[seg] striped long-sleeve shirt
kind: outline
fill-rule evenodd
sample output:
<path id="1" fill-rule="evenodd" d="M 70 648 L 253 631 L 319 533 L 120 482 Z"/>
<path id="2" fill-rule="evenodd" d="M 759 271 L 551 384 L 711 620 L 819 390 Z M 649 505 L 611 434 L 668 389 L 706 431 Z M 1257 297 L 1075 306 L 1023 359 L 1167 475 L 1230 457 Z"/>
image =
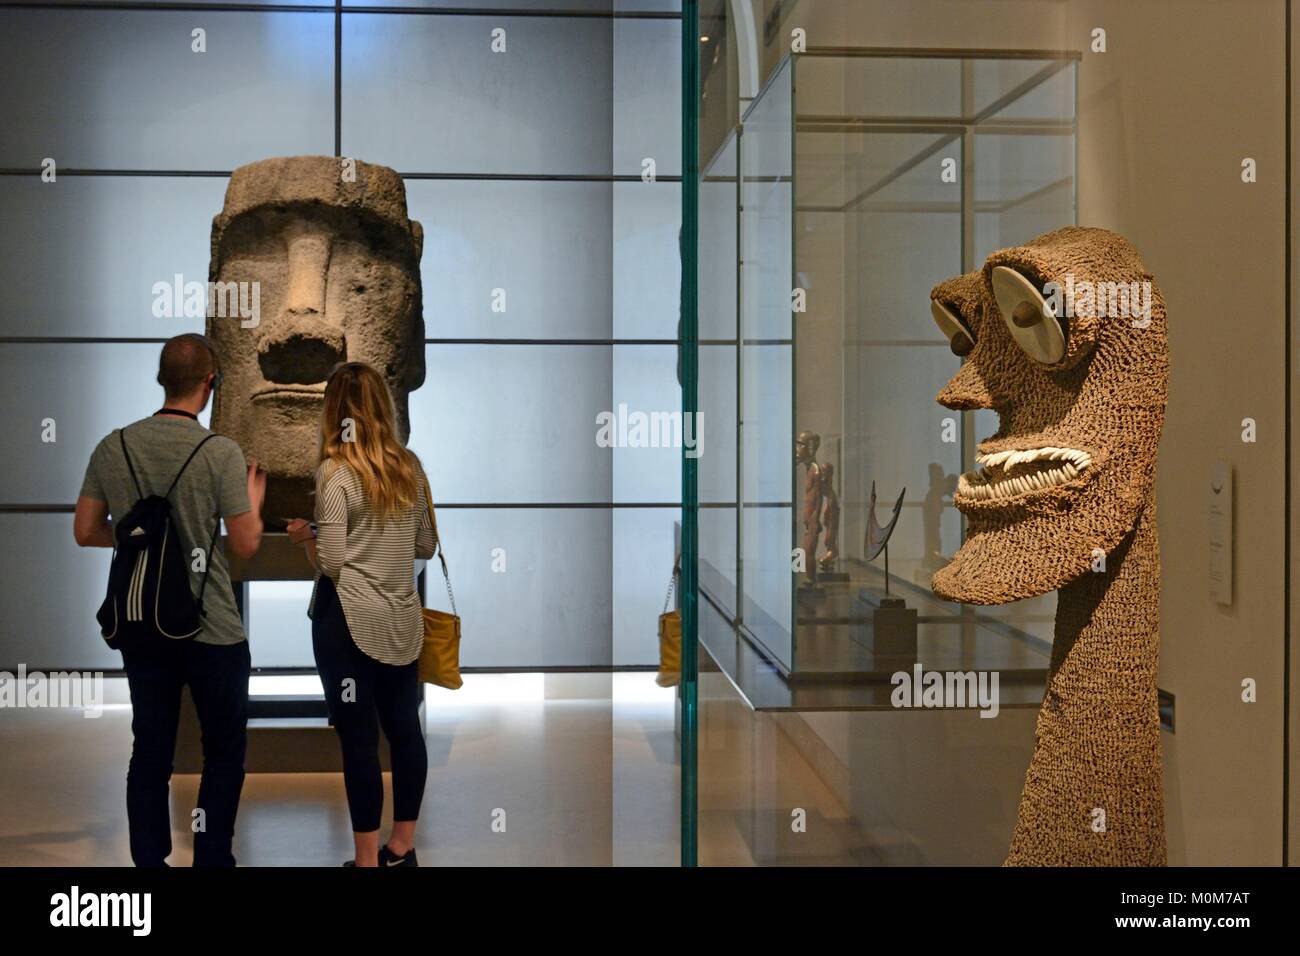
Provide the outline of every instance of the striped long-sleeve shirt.
<path id="1" fill-rule="evenodd" d="M 322 574 L 334 580 L 353 641 L 368 656 L 385 664 L 406 665 L 419 658 L 423 632 L 420 600 L 415 587 L 414 558 L 428 559 L 434 555 L 435 539 L 425 497 L 423 476 L 415 505 L 384 518 L 372 509 L 359 477 L 346 463 L 326 461 L 317 469 L 315 519 L 317 526 L 317 584 Z M 308 613 L 315 607 L 315 587 Z"/>

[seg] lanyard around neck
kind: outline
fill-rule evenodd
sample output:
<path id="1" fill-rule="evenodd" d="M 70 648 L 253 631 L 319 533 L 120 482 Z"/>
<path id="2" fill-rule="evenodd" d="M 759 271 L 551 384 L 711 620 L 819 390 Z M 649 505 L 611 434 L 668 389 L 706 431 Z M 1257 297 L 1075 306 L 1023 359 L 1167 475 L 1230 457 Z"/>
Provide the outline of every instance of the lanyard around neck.
<path id="1" fill-rule="evenodd" d="M 173 415 L 182 416 L 198 421 L 198 416 L 186 410 L 164 407 L 154 413 L 155 416 L 160 415 Z"/>

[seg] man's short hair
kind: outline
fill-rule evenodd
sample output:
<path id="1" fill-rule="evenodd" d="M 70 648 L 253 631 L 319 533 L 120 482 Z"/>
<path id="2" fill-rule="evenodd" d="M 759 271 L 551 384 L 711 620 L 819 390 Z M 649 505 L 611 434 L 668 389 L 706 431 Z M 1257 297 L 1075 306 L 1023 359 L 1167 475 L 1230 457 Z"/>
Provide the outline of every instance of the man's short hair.
<path id="1" fill-rule="evenodd" d="M 169 339 L 163 346 L 160 357 L 157 381 L 164 389 L 167 398 L 179 398 L 191 394 L 218 370 L 215 350 L 207 338 L 199 333 L 185 333 Z"/>

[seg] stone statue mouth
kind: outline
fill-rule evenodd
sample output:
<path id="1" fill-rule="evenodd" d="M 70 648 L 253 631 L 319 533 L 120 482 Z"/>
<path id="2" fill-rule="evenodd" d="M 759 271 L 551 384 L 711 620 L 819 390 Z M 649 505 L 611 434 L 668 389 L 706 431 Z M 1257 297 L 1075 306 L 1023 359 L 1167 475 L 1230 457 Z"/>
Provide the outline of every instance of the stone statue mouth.
<path id="1" fill-rule="evenodd" d="M 1088 451 L 1054 446 L 1000 451 L 975 455 L 979 469 L 959 476 L 956 496 L 967 500 L 983 502 L 1025 497 L 1053 489 L 1080 480 L 1093 466 L 1093 455 Z"/>
<path id="2" fill-rule="evenodd" d="M 301 384 L 270 383 L 252 391 L 251 399 L 254 403 L 273 399 L 282 400 L 286 399 L 302 401 L 319 401 L 324 397 L 325 383 Z"/>

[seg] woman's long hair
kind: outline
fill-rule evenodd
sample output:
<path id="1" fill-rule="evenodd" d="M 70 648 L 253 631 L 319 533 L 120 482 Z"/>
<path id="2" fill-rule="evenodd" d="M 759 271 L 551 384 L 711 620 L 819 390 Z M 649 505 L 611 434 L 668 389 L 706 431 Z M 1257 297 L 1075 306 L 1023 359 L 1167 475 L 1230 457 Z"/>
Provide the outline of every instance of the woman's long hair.
<path id="1" fill-rule="evenodd" d="M 358 476 L 371 506 L 382 519 L 412 506 L 417 500 L 420 470 L 416 456 L 402 445 L 397 436 L 393 401 L 386 383 L 376 370 L 362 362 L 348 362 L 337 366 L 327 381 L 321 423 L 320 460 L 348 464 Z"/>

